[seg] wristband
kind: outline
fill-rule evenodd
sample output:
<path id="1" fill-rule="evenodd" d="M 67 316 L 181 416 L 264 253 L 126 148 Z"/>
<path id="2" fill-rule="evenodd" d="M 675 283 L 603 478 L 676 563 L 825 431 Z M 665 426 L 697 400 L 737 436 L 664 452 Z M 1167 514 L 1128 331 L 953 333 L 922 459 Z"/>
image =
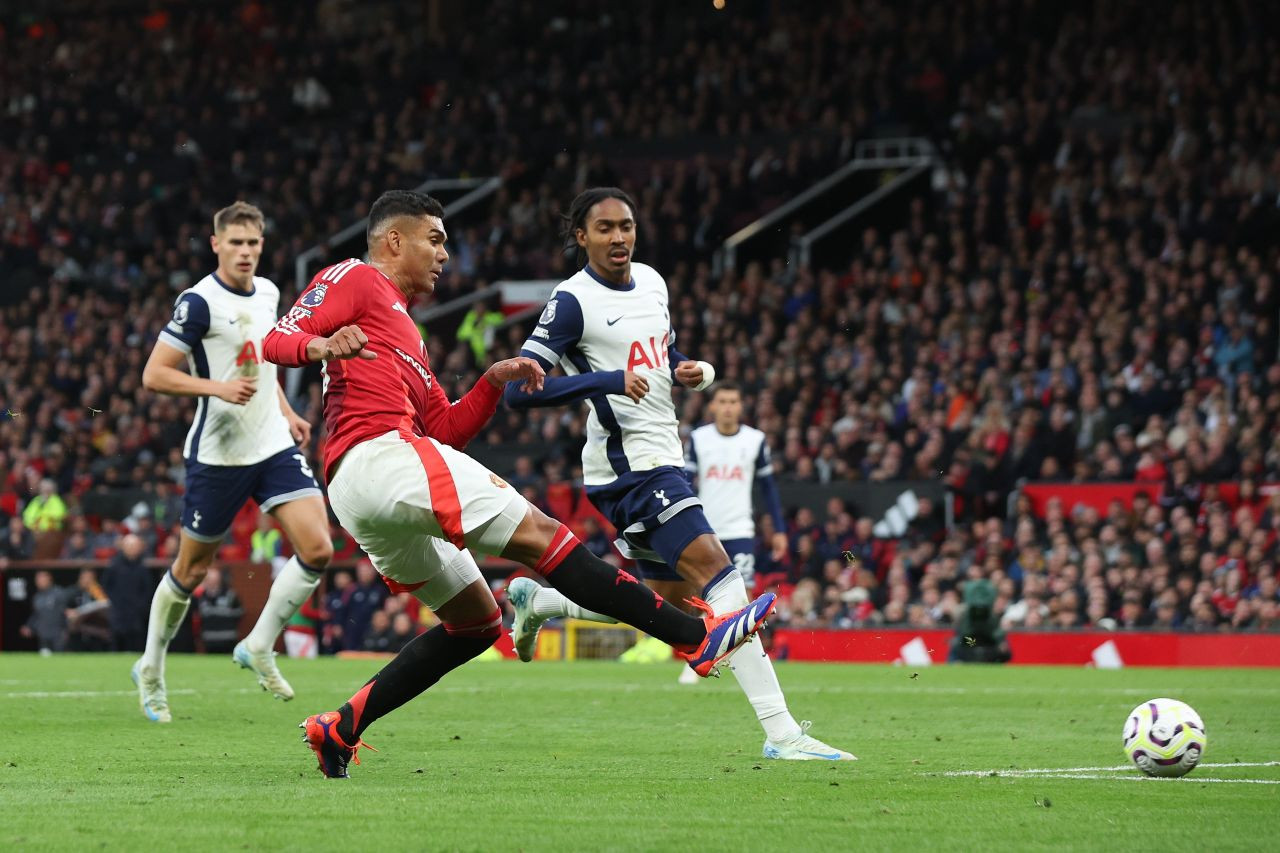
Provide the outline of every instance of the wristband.
<path id="1" fill-rule="evenodd" d="M 703 378 L 701 382 L 695 386 L 693 386 L 693 390 L 702 391 L 709 387 L 716 380 L 716 373 L 714 367 L 710 364 L 704 361 L 697 361 L 696 364 L 702 369 Z"/>

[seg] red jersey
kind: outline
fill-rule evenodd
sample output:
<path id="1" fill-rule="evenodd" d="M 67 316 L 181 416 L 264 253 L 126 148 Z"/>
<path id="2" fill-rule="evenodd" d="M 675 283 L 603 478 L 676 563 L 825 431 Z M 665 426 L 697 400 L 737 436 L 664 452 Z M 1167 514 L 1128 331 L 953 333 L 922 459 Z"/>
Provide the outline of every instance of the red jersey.
<path id="1" fill-rule="evenodd" d="M 344 453 L 358 443 L 396 430 L 408 440 L 426 436 L 461 450 L 493 416 L 502 391 L 482 377 L 456 404 L 451 404 L 430 368 L 426 348 L 417 326 L 407 312 L 405 295 L 379 270 L 354 258 L 320 271 L 287 314 L 282 317 L 264 341 L 264 358 L 281 366 L 296 366 L 308 363 L 306 348 L 312 339 L 329 336 L 343 326 L 358 325 L 368 339 L 367 349 L 377 354 L 377 359 L 330 360 L 324 364 L 323 411 L 327 434 L 324 463 L 327 480 Z"/>

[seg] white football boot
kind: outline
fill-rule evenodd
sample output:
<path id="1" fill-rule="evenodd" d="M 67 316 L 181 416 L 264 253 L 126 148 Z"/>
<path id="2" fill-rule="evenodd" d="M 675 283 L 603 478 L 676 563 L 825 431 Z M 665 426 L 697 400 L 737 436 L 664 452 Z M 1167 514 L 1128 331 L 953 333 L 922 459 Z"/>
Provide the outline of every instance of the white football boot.
<path id="1" fill-rule="evenodd" d="M 161 723 L 170 723 L 172 718 L 167 699 L 165 683 L 162 675 L 156 674 L 149 669 L 143 667 L 141 658 L 133 664 L 130 672 L 131 678 L 138 690 L 141 710 L 150 721 Z"/>
<path id="2" fill-rule="evenodd" d="M 533 578 L 523 577 L 514 578 L 507 586 L 507 598 L 516 613 L 510 634 L 516 653 L 521 661 L 527 662 L 533 659 L 536 648 L 537 634 L 548 617 L 538 616 L 534 611 L 534 601 L 541 587 Z"/>
<path id="3" fill-rule="evenodd" d="M 793 760 L 807 760 L 850 761 L 857 760 L 856 756 L 828 745 L 808 735 L 808 731 L 812 724 L 810 721 L 803 721 L 800 726 L 799 733 L 786 741 L 776 742 L 766 739 L 763 749 L 763 756 L 770 759 Z"/>
<path id="4" fill-rule="evenodd" d="M 238 643 L 233 651 L 233 661 L 241 667 L 250 670 L 257 675 L 258 684 L 276 698 L 285 701 L 293 699 L 295 694 L 291 686 L 279 671 L 275 661 L 276 653 L 272 650 L 258 654 L 251 653 L 244 640 Z"/>

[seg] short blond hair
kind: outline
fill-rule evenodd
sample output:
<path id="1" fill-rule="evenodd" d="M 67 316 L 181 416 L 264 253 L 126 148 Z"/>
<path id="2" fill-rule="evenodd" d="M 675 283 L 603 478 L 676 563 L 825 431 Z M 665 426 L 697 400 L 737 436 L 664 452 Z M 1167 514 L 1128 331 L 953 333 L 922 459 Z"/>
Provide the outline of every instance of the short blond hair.
<path id="1" fill-rule="evenodd" d="M 214 233 L 222 233 L 229 226 L 235 224 L 252 224 L 257 226 L 260 231 L 265 231 L 265 218 L 263 212 L 255 205 L 242 201 L 238 201 L 216 212 L 213 218 Z"/>

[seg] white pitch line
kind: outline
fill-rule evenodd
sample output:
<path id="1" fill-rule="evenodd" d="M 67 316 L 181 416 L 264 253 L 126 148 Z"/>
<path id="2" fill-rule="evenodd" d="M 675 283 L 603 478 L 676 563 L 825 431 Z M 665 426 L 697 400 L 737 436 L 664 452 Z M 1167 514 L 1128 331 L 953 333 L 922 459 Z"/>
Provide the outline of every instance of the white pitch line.
<path id="1" fill-rule="evenodd" d="M 1033 776 L 1022 776 L 1016 778 L 1090 780 L 1133 781 L 1145 782 L 1218 783 L 1257 784 L 1270 785 L 1280 785 L 1280 780 L 1248 779 L 1185 776 L 1181 777 L 1151 777 L 1143 775 L 1127 775 L 1071 774 L 1037 774 Z"/>
<path id="2" fill-rule="evenodd" d="M 87 698 L 129 696 L 137 696 L 138 690 L 81 691 L 48 691 L 10 692 L 3 694 L 6 698 L 44 699 L 49 698 Z M 171 695 L 192 695 L 203 692 L 195 689 L 175 689 L 167 691 Z M 218 691 L 225 693 L 250 693 L 261 692 L 261 689 L 243 688 L 237 688 L 232 690 Z"/>
<path id="3" fill-rule="evenodd" d="M 990 776 L 994 773 L 999 776 L 1030 776 L 1052 774 L 1069 774 L 1125 771 L 1134 769 L 1133 765 L 1125 764 L 1123 765 L 1065 768 L 1047 768 L 965 771 L 948 771 L 941 774 L 949 777 L 972 776 Z M 1280 766 L 1280 761 L 1262 762 L 1214 763 L 1203 763 L 1196 766 L 1203 768 L 1260 767 L 1269 767 Z"/>

